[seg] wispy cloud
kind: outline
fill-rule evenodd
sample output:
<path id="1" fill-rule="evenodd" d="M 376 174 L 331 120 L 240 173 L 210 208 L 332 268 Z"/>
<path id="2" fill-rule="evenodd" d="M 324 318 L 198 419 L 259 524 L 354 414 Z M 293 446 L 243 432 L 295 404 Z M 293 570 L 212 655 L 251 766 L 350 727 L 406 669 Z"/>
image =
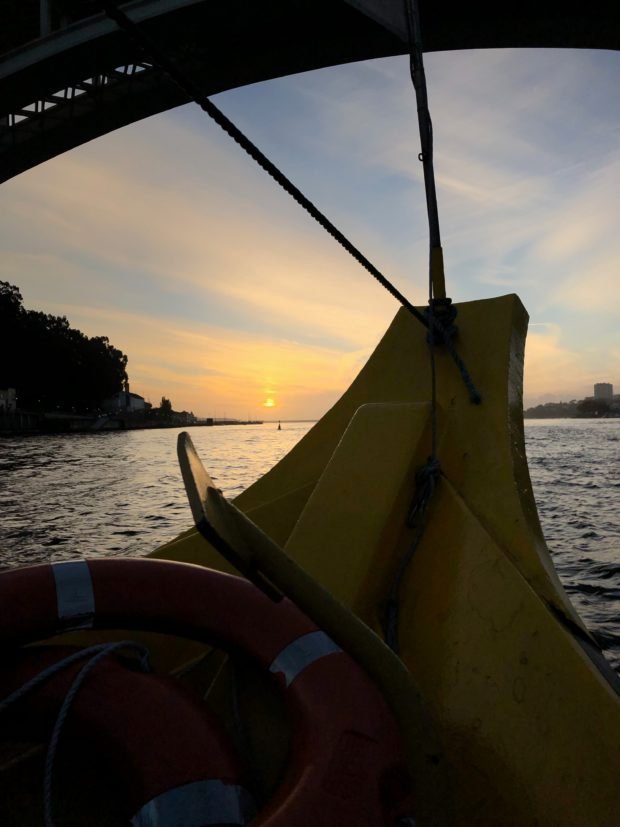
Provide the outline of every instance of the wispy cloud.
<path id="1" fill-rule="evenodd" d="M 215 127 L 190 107 L 118 131 L 17 178 L 0 188 L 2 258 L 0 278 L 21 285 L 28 305 L 63 312 L 89 333 L 106 334 L 129 354 L 132 383 L 152 397 L 175 393 L 178 405 L 207 414 L 214 406 L 247 409 L 270 388 L 298 415 L 316 415 L 342 391 L 395 313 L 396 304 Z M 517 291 L 530 311 L 533 324 L 527 349 L 526 398 L 585 396 L 594 377 L 620 383 L 620 293 L 615 282 L 620 251 L 618 192 L 620 185 L 620 98 L 616 93 L 620 55 L 609 53 L 488 51 L 426 55 L 431 107 L 435 125 L 437 182 L 449 292 L 457 301 Z M 415 302 L 424 303 L 427 233 L 414 99 L 405 59 L 390 59 L 296 76 L 221 95 L 218 101 Z"/>
<path id="2" fill-rule="evenodd" d="M 274 397 L 277 406 L 274 412 L 284 418 L 319 417 L 327 400 L 333 404 L 361 367 L 369 354 L 369 349 L 341 352 L 325 346 L 306 346 L 287 340 L 277 340 L 229 330 L 218 325 L 190 322 L 185 318 L 158 317 L 85 306 L 52 303 L 48 308 L 51 312 L 64 313 L 83 329 L 104 329 L 115 345 L 131 356 L 128 367 L 133 388 L 157 404 L 162 394 L 170 397 L 176 407 L 190 409 L 205 415 L 223 414 L 225 407 L 227 415 L 244 417 L 249 413 L 258 417 L 267 396 Z"/>
<path id="3" fill-rule="evenodd" d="M 249 181 L 249 195 L 218 188 L 223 172 L 218 168 L 219 152 L 217 146 L 212 160 L 218 169 L 215 192 L 186 181 L 180 192 L 170 192 L 165 182 L 105 163 L 98 157 L 66 156 L 28 175 L 6 215 L 14 230 L 4 271 L 8 275 L 16 267 L 40 279 L 40 263 L 67 260 L 65 278 L 72 278 L 74 288 L 86 295 L 94 293 L 104 302 L 118 305 L 142 290 L 188 291 L 203 303 L 205 321 L 213 321 L 211 298 L 220 297 L 216 315 L 221 319 L 222 310 L 244 315 L 252 327 L 258 323 L 295 332 L 295 338 L 339 340 L 344 348 L 370 343 L 394 311 L 394 304 L 331 239 L 286 203 L 264 204 L 262 189 L 270 182 Z M 111 295 L 109 286 L 120 273 L 127 296 Z M 179 135 L 180 149 L 189 152 L 194 141 L 191 133 Z M 22 228 L 37 225 L 36 253 L 31 253 L 32 239 Z M 152 167 L 162 164 L 160 155 L 151 147 Z"/>

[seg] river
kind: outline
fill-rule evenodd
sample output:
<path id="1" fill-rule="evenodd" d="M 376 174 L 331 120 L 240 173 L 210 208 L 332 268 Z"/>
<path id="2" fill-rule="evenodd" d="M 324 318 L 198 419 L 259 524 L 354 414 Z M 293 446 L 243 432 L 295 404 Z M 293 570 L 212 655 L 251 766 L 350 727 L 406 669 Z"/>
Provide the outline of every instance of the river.
<path id="1" fill-rule="evenodd" d="M 190 526 L 191 517 L 176 458 L 176 429 L 94 434 L 0 438 L 0 567 L 91 556 L 143 555 Z M 580 615 L 604 648 L 609 661 L 620 671 L 620 420 L 527 420 L 526 441 L 530 471 L 544 533 L 560 577 Z M 270 468 L 307 432 L 312 423 L 284 423 L 280 432 L 274 423 L 260 425 L 189 428 L 198 451 L 223 492 L 232 498 Z"/>

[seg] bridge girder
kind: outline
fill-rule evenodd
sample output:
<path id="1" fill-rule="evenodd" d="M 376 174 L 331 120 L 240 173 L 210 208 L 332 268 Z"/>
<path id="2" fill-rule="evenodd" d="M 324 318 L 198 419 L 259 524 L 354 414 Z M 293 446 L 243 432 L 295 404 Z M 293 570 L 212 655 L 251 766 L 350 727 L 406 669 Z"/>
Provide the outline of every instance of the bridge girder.
<path id="1" fill-rule="evenodd" d="M 128 124 L 188 102 L 184 93 L 140 53 L 124 33 L 102 15 L 93 16 L 24 45 L 0 59 L 0 182 L 65 151 Z M 299 71 L 365 58 L 369 52 L 386 56 L 404 48 L 398 38 L 347 5 L 336 0 L 339 12 L 331 17 L 339 23 L 327 38 L 321 30 L 329 6 L 334 6 L 334 0 L 273 0 L 260 6 L 245 0 L 170 2 L 163 0 L 143 0 L 122 5 L 139 21 L 158 42 L 163 43 L 179 67 L 192 75 L 209 95 L 235 87 Z M 355 29 L 357 35 L 344 44 L 338 41 L 355 18 L 360 18 Z M 300 31 L 300 7 L 306 7 L 308 14 Z"/>
<path id="2" fill-rule="evenodd" d="M 0 43 L 6 51 L 0 57 L 0 182 L 67 150 L 140 119 L 185 103 L 187 97 L 110 21 L 98 12 L 95 0 L 15 0 L 0 0 L 0 12 L 8 23 Z M 403 53 L 407 50 L 403 0 L 233 0 L 135 0 L 121 6 L 144 27 L 184 71 L 190 73 L 208 95 L 259 81 L 336 64 Z M 483 0 L 463 4 L 450 0 L 420 0 L 425 51 L 467 48 L 545 46 L 620 49 L 620 4 L 615 0 L 597 0 L 588 4 L 566 0 L 521 0 L 515 4 L 498 3 L 495 11 Z M 59 28 L 37 37 L 52 25 Z M 10 13 L 21 17 L 11 22 Z"/>

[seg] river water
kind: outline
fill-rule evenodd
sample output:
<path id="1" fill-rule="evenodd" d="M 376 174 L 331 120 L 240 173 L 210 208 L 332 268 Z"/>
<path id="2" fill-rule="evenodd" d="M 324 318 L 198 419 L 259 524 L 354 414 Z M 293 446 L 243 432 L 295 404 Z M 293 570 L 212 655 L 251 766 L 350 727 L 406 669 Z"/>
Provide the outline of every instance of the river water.
<path id="1" fill-rule="evenodd" d="M 176 458 L 176 429 L 91 434 L 0 438 L 0 567 L 91 556 L 142 555 L 191 526 L 191 517 Z M 545 535 L 561 580 L 576 608 L 604 649 L 609 660 L 620 672 L 620 419 L 612 420 L 531 420 L 526 423 L 526 443 L 533 486 Z M 310 428 L 312 423 L 284 423 L 280 432 L 275 424 L 189 428 L 197 449 L 222 491 L 234 497 L 278 461 Z"/>

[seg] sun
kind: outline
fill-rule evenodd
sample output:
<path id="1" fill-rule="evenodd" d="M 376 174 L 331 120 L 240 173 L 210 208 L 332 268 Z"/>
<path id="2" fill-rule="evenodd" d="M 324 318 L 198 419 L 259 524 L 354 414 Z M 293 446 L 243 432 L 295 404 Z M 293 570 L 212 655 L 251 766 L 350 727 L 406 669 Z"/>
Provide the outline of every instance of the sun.
<path id="1" fill-rule="evenodd" d="M 272 408 L 276 406 L 276 405 L 275 401 L 271 398 L 267 398 L 263 404 L 264 407 L 268 408 Z"/>

